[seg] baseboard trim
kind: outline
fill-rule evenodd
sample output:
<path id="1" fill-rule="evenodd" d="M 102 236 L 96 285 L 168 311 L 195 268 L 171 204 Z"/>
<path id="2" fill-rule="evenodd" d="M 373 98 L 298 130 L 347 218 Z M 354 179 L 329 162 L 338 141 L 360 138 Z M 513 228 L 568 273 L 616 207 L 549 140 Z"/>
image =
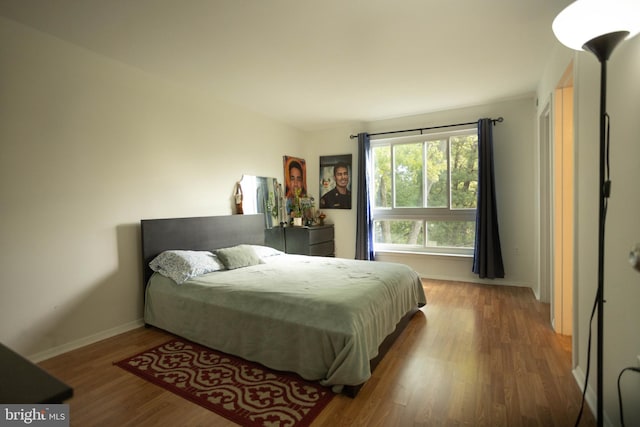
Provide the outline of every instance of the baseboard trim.
<path id="1" fill-rule="evenodd" d="M 586 392 L 585 399 L 588 408 L 591 412 L 595 419 L 597 410 L 597 398 L 595 390 L 589 385 Z M 582 393 L 584 389 L 585 379 L 585 374 L 581 367 L 579 366 L 572 370 L 572 373 L 581 392 Z M 603 425 L 609 427 L 613 427 L 611 421 L 606 412 L 604 410 L 603 419 Z"/>
<path id="2" fill-rule="evenodd" d="M 143 326 L 144 322 L 142 318 L 137 320 L 79 339 L 32 355 L 27 357 L 32 363 L 37 363 L 68 352 L 120 334 Z"/>
<path id="3" fill-rule="evenodd" d="M 513 281 L 507 281 L 504 279 L 491 280 L 489 279 L 481 279 L 477 277 L 462 276 L 444 275 L 422 274 L 418 271 L 419 276 L 423 279 L 429 280 L 430 279 L 434 280 L 451 281 L 488 285 L 507 286 L 523 287 L 532 289 L 535 296 L 535 292 L 530 284 L 519 282 Z"/>

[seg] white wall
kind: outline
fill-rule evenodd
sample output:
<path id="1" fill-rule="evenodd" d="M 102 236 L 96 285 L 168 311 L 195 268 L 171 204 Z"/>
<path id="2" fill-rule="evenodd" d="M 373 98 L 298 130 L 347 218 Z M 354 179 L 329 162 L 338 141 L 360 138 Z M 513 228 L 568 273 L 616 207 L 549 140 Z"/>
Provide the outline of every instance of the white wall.
<path id="1" fill-rule="evenodd" d="M 305 156 L 300 142 L 306 138 L 298 131 L 249 112 L 224 104 L 205 94 L 194 93 L 0 17 L 0 195 L 0 289 L 0 342 L 35 359 L 138 325 L 142 316 L 139 221 L 146 218 L 231 214 L 233 186 L 243 173 L 282 177 L 282 154 Z"/>
<path id="2" fill-rule="evenodd" d="M 505 279 L 481 280 L 471 272 L 472 259 L 468 257 L 456 257 L 417 255 L 377 254 L 376 259 L 408 263 L 423 277 L 500 284 L 527 286 L 537 291 L 537 276 L 536 267 L 537 253 L 535 249 L 537 212 L 534 206 L 537 187 L 534 164 L 536 123 L 535 116 L 535 101 L 532 95 L 486 105 L 360 124 L 348 124 L 341 128 L 315 133 L 312 137 L 313 147 L 310 159 L 321 155 L 354 153 L 354 169 L 357 164 L 357 140 L 349 140 L 349 135 L 364 131 L 371 133 L 474 121 L 483 117 L 504 117 L 505 121 L 494 127 L 494 146 L 497 200 L 499 207 L 498 216 L 503 257 L 505 265 Z M 327 215 L 336 225 L 338 256 L 355 257 L 355 209 L 350 211 L 328 210 Z M 354 180 L 354 189 L 358 185 Z"/>
<path id="3" fill-rule="evenodd" d="M 640 324 L 640 311 L 637 307 L 640 296 L 640 274 L 631 268 L 627 261 L 629 249 L 640 240 L 640 227 L 638 220 L 640 201 L 635 183 L 640 181 L 640 120 L 640 80 L 640 36 L 617 46 L 608 64 L 608 85 L 607 110 L 611 117 L 611 169 L 612 191 L 607 214 L 605 245 L 605 284 L 604 391 L 605 425 L 620 425 L 617 392 L 617 378 L 623 367 L 638 366 L 637 356 L 640 352 L 640 336 L 636 326 Z M 597 289 L 598 231 L 598 196 L 600 64 L 591 53 L 574 53 L 561 47 L 559 52 L 552 56 L 544 78 L 539 87 L 539 98 L 547 97 L 558 82 L 570 61 L 574 58 L 575 109 L 576 191 L 575 231 L 574 344 L 575 375 L 579 383 L 583 383 L 586 373 L 589 320 Z M 640 408 L 637 403 L 640 392 L 640 380 L 635 373 L 626 373 L 621 382 L 626 425 L 640 425 Z M 588 401 L 595 412 L 595 356 L 596 340 L 594 336 L 592 347 L 592 369 L 588 394 Z"/>

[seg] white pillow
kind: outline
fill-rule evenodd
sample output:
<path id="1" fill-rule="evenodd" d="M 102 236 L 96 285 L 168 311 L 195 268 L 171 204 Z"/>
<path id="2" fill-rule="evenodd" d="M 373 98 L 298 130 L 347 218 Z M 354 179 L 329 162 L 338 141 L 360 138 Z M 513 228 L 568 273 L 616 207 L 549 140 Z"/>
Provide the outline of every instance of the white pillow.
<path id="1" fill-rule="evenodd" d="M 281 251 L 274 248 L 265 246 L 257 245 L 250 245 L 253 249 L 256 255 L 261 258 L 265 258 L 273 256 L 283 255 L 285 253 Z"/>
<path id="2" fill-rule="evenodd" d="M 179 285 L 192 278 L 208 273 L 224 269 L 223 265 L 212 252 L 206 251 L 176 250 L 169 250 L 161 253 L 150 262 L 149 266 L 152 270 L 172 279 Z"/>

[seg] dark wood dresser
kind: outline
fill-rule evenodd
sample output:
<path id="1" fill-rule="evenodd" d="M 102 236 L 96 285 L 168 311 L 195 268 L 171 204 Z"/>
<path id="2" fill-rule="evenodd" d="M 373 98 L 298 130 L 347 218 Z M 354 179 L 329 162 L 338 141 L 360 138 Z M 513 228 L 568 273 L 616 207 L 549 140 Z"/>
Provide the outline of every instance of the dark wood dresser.
<path id="1" fill-rule="evenodd" d="M 328 225 L 306 227 L 284 227 L 285 246 L 287 254 L 295 254 L 332 257 L 335 256 L 334 227 L 332 223 Z"/>

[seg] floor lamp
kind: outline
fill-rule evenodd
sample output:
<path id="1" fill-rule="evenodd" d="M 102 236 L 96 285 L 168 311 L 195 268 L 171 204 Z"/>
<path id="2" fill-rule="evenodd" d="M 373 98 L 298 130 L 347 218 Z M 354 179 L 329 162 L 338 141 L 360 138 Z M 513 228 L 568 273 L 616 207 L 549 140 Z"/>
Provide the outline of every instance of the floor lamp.
<path id="1" fill-rule="evenodd" d="M 636 35 L 640 30 L 640 0 L 577 0 L 560 12 L 553 22 L 552 28 L 558 40 L 571 49 L 589 51 L 596 56 L 601 65 L 600 96 L 600 153 L 598 260 L 598 273 L 596 302 L 597 310 L 597 422 L 598 426 L 603 426 L 603 354 L 604 320 L 604 249 L 606 210 L 606 200 L 609 196 L 610 186 L 608 179 L 608 141 L 606 103 L 607 75 L 607 62 L 615 47 L 622 41 Z"/>

